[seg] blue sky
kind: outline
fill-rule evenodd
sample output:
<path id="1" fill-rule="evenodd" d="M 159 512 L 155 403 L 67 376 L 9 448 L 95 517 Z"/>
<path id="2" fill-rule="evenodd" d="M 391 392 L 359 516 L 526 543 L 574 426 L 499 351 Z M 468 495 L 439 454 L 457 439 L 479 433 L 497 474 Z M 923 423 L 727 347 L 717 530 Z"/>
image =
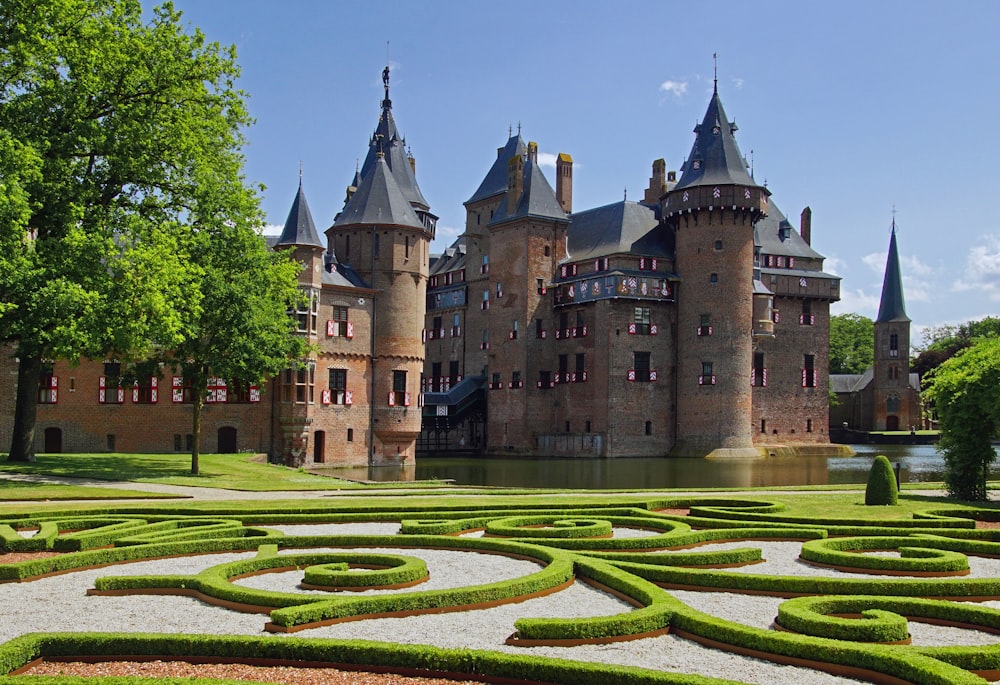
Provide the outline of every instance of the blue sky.
<path id="1" fill-rule="evenodd" d="M 566 151 L 575 159 L 573 208 L 580 210 L 643 195 L 654 159 L 665 158 L 668 169 L 678 169 L 693 143 L 693 127 L 703 116 L 712 88 L 713 53 L 718 53 L 719 90 L 728 115 L 738 123 L 737 140 L 777 204 L 796 226 L 803 206 L 813 210 L 813 246 L 827 256 L 826 269 L 843 277 L 843 299 L 833 310 L 876 316 L 891 222 L 895 214 L 908 314 L 918 327 L 962 322 L 1000 313 L 1000 165 L 995 163 L 1000 94 L 998 86 L 1000 2 L 666 2 L 520 1 L 334 2 L 312 0 L 174 0 L 186 20 L 213 40 L 236 45 L 255 125 L 248 132 L 246 176 L 265 185 L 264 206 L 269 224 L 282 225 L 297 188 L 300 160 L 308 202 L 321 232 L 343 206 L 345 189 L 377 123 L 387 42 L 394 116 L 415 157 L 418 183 L 439 220 L 437 251 L 462 232 L 464 208 L 513 127 L 521 126 L 524 139 L 538 141 L 542 161 Z"/>

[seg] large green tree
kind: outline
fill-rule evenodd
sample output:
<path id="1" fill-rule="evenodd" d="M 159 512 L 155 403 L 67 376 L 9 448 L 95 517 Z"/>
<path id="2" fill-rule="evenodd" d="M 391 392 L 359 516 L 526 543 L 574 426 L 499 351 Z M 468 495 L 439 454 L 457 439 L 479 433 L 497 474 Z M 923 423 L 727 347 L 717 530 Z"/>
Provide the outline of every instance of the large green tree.
<path id="1" fill-rule="evenodd" d="M 945 325 L 929 328 L 924 332 L 922 345 L 910 368 L 914 371 L 925 377 L 942 363 L 960 351 L 970 346 L 976 337 L 988 337 L 1000 335 L 1000 317 L 986 317 L 979 320 L 972 320 L 959 325 Z"/>
<path id="2" fill-rule="evenodd" d="M 969 345 L 938 366 L 930 376 L 925 396 L 933 405 L 938 416 L 941 433 L 940 445 L 945 457 L 946 470 L 945 479 L 949 494 L 964 500 L 984 502 L 987 498 L 986 483 L 990 466 L 997 457 L 991 441 L 996 438 L 1000 423 L 1000 337 L 973 339 Z"/>
<path id="3" fill-rule="evenodd" d="M 238 70 L 233 49 L 207 42 L 200 31 L 186 29 L 170 4 L 161 6 L 145 21 L 139 0 L 0 0 L 0 127 L 10 138 L 3 148 L 4 163 L 12 163 L 22 196 L 13 211 L 28 211 L 23 221 L 2 227 L 5 272 L 0 281 L 0 342 L 9 343 L 18 361 L 18 379 L 10 460 L 32 460 L 39 375 L 43 362 L 56 359 L 114 358 L 127 363 L 148 356 L 151 350 L 181 343 L 186 323 L 202 305 L 192 270 L 186 269 L 191 240 L 191 217 L 215 214 L 222 189 L 240 187 L 242 128 L 250 122 L 242 94 L 235 86 Z"/>
<path id="4" fill-rule="evenodd" d="M 873 364 L 874 344 L 874 324 L 871 319 L 854 313 L 830 316 L 830 348 L 829 373 L 834 374 L 861 374 Z"/>

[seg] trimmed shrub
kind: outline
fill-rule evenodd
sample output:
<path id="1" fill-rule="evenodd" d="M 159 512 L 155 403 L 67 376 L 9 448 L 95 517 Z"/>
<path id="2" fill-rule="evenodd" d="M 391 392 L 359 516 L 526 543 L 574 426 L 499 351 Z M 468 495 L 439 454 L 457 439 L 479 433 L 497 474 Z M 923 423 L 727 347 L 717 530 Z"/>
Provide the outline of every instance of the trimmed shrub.
<path id="1" fill-rule="evenodd" d="M 865 505 L 896 505 L 898 501 L 898 488 L 892 466 L 886 456 L 878 455 L 875 459 L 870 469 L 866 487 L 865 500 Z"/>

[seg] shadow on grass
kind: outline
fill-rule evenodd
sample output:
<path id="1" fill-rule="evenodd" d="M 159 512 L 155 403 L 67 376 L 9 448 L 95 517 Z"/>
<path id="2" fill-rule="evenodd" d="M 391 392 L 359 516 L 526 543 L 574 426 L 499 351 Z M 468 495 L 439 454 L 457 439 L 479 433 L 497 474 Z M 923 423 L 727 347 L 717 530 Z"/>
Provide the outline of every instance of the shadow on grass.
<path id="1" fill-rule="evenodd" d="M 61 477 L 113 481 L 141 481 L 165 478 L 182 477 L 201 480 L 210 480 L 219 476 L 211 473 L 195 476 L 190 473 L 190 455 L 134 454 L 110 453 L 106 454 L 63 454 L 37 455 L 35 463 L 23 462 L 0 461 L 0 471 L 11 471 L 19 473 L 57 476 Z"/>

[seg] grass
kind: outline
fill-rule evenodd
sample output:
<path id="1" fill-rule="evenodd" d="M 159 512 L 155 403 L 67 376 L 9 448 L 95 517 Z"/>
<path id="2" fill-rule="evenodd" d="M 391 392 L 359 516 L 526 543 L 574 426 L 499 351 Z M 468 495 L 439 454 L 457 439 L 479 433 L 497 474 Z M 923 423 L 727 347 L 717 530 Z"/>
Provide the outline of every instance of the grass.
<path id="1" fill-rule="evenodd" d="M 177 498 L 173 495 L 127 489 L 53 484 L 48 483 L 26 482 L 0 480 L 0 500 L 7 501 L 52 501 L 82 499 L 104 500 L 113 499 Z"/>
<path id="2" fill-rule="evenodd" d="M 202 454 L 199 461 L 200 475 L 190 474 L 190 456 L 185 454 L 80 453 L 39 455 L 34 463 L 0 461 L 0 472 L 12 472 L 111 481 L 127 481 L 216 488 L 246 491 L 315 490 L 333 490 L 361 487 L 357 484 L 334 478 L 314 475 L 290 468 L 251 461 L 253 455 L 239 454 Z"/>

